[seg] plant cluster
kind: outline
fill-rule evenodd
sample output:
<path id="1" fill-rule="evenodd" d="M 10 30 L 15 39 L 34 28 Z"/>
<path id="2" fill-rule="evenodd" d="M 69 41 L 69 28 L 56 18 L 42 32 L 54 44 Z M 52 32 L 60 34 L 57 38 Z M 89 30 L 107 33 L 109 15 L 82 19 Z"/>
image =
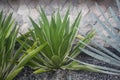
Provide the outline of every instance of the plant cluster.
<path id="1" fill-rule="evenodd" d="M 120 21 L 119 16 L 116 16 L 113 10 L 110 7 L 110 11 L 117 25 L 116 27 L 112 26 L 111 24 L 104 15 L 100 8 L 98 6 L 98 8 L 102 14 L 106 21 L 107 25 L 106 25 L 99 20 L 94 14 L 94 16 L 98 22 L 99 22 L 103 29 L 107 32 L 108 36 L 106 36 L 102 33 L 100 33 L 98 29 L 94 27 L 96 31 L 102 38 L 108 44 L 118 52 L 117 54 L 110 51 L 102 46 L 98 44 L 94 41 L 95 45 L 99 47 L 99 49 L 97 49 L 88 45 L 87 45 L 95 34 L 95 31 L 92 31 L 89 33 L 84 37 L 80 35 L 77 34 L 78 29 L 81 18 L 81 11 L 78 15 L 75 20 L 72 24 L 70 24 L 69 13 L 69 8 L 67 11 L 64 17 L 61 17 L 59 10 L 58 9 L 57 13 L 53 13 L 51 17 L 51 20 L 48 19 L 43 9 L 41 7 L 40 14 L 39 22 L 38 24 L 31 18 L 30 18 L 33 28 L 28 31 L 27 33 L 23 34 L 21 34 L 18 38 L 18 33 L 19 29 L 17 25 L 13 19 L 12 18 L 12 12 L 8 15 L 3 16 L 3 11 L 0 12 L 0 80 L 13 80 L 16 75 L 26 66 L 28 66 L 33 69 L 35 74 L 41 73 L 49 71 L 55 71 L 58 69 L 80 70 L 86 70 L 90 71 L 106 73 L 111 74 L 116 74 L 116 75 L 120 74 L 120 70 L 99 66 L 94 65 L 82 62 L 75 59 L 80 53 L 82 51 L 91 56 L 98 59 L 117 66 L 120 66 L 120 55 L 119 57 L 120 49 L 120 43 L 119 45 L 120 36 L 119 32 L 120 28 L 119 25 Z M 20 45 L 17 50 L 15 49 L 17 41 Z M 119 1 L 117 0 L 117 3 L 120 10 L 119 4 L 120 5 Z M 85 49 L 86 48 L 84 47 L 87 47 L 91 50 Z M 118 32 L 116 30 L 117 28 Z M 77 42 L 74 41 L 76 40 Z"/>

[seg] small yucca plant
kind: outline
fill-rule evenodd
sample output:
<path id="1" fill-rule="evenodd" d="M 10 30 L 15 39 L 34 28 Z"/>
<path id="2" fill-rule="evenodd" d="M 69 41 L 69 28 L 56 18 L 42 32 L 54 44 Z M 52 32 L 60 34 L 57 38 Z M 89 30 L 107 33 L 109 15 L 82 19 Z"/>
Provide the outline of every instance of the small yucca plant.
<path id="1" fill-rule="evenodd" d="M 15 50 L 15 45 L 18 32 L 19 28 L 18 28 L 16 23 L 15 23 L 13 19 L 12 21 L 12 13 L 11 13 L 8 15 L 3 16 L 3 11 L 1 11 L 0 14 L 0 80 L 13 80 L 13 79 L 23 68 L 26 63 L 39 51 L 45 46 L 45 44 L 37 48 L 33 48 L 33 49 L 31 48 L 26 51 L 27 54 L 23 56 L 22 53 L 23 53 L 22 50 L 24 45 L 24 44 L 22 44 L 23 46 L 22 45 L 19 49 Z"/>
<path id="2" fill-rule="evenodd" d="M 120 67 L 120 18 L 118 14 L 117 16 L 111 7 L 109 7 L 109 10 L 111 14 L 112 18 L 114 21 L 116 25 L 115 26 L 108 20 L 110 19 L 107 19 L 100 7 L 97 5 L 96 5 L 98 9 L 103 17 L 105 21 L 105 23 L 100 20 L 99 19 L 96 15 L 93 15 L 95 19 L 96 19 L 98 23 L 105 33 L 101 32 L 101 31 L 98 27 L 98 26 L 93 25 L 93 26 L 97 33 L 105 43 L 105 44 L 110 45 L 108 46 L 112 48 L 111 49 L 113 48 L 115 52 L 112 51 L 104 47 L 100 44 L 99 45 L 95 39 L 93 42 L 93 44 L 97 47 L 93 47 L 88 45 L 81 41 L 79 41 L 91 50 L 89 50 L 81 48 L 79 49 L 81 50 L 87 54 L 95 58 L 103 61 L 113 65 L 116 66 Z M 120 75 L 120 70 L 118 69 L 112 69 L 108 67 L 99 67 L 102 71 L 102 72 L 110 74 L 113 74 Z M 120 10 L 120 4 L 119 0 L 116 0 L 118 6 L 119 12 Z"/>
<path id="3" fill-rule="evenodd" d="M 66 13 L 63 19 L 62 19 L 60 14 L 59 11 L 51 16 L 51 21 L 49 21 L 43 9 L 41 9 L 40 14 L 39 24 L 36 24 L 30 17 L 31 22 L 33 26 L 33 30 L 30 30 L 28 33 L 22 36 L 22 38 L 23 40 L 23 36 L 25 39 L 27 34 L 27 37 L 29 35 L 31 36 L 29 40 L 28 39 L 25 47 L 27 50 L 28 45 L 32 44 L 34 42 L 38 41 L 39 43 L 37 44 L 38 46 L 44 43 L 45 42 L 49 43 L 48 44 L 43 50 L 29 62 L 31 68 L 35 69 L 34 73 L 40 73 L 52 70 L 61 69 L 66 69 L 79 70 L 84 68 L 84 65 L 78 64 L 76 62 L 72 61 L 68 58 L 68 56 L 74 58 L 80 53 L 79 47 L 83 47 L 85 46 L 78 42 L 74 43 L 77 36 L 77 34 L 78 29 L 81 17 L 81 13 L 79 13 L 77 17 L 73 23 L 73 24 L 70 25 L 69 13 L 69 9 Z M 77 37 L 80 37 L 81 38 L 83 42 L 88 43 L 90 41 L 94 34 L 94 32 L 92 32 L 88 34 L 84 39 L 80 36 Z M 22 43 L 22 40 L 21 41 L 18 42 Z M 76 67 L 81 66 L 78 68 Z M 86 69 L 88 69 L 87 67 Z"/>

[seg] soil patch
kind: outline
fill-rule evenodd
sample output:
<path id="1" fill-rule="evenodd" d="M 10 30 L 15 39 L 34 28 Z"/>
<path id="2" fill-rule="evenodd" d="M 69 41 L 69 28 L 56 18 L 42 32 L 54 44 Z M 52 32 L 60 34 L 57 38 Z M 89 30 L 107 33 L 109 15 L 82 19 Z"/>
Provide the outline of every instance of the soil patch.
<path id="1" fill-rule="evenodd" d="M 120 76 L 112 75 L 107 74 L 99 73 L 84 71 L 78 71 L 62 70 L 58 70 L 55 72 L 49 72 L 40 74 L 36 74 L 38 75 L 32 73 L 33 71 L 33 70 L 27 67 L 25 67 L 23 71 L 14 79 L 17 80 L 120 80 Z M 95 59 L 82 53 L 83 54 L 79 54 L 81 55 L 76 58 L 80 60 L 88 63 L 95 64 L 105 66 L 113 67 L 114 68 L 119 68 L 117 67 L 116 67 L 101 61 Z"/>

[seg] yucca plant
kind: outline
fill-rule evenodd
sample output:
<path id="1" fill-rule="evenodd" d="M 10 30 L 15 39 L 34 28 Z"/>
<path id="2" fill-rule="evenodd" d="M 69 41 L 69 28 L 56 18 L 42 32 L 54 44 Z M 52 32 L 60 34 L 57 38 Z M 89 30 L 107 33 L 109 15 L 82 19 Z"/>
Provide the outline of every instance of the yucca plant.
<path id="1" fill-rule="evenodd" d="M 0 80 L 13 80 L 13 79 L 24 67 L 27 62 L 37 53 L 47 44 L 45 43 L 39 47 L 37 48 L 31 48 L 34 46 L 30 46 L 32 47 L 26 51 L 26 55 L 23 56 L 22 54 L 23 54 L 22 50 L 24 45 L 24 44 L 22 44 L 23 46 L 22 45 L 19 49 L 15 50 L 15 45 L 18 32 L 19 28 L 18 29 L 17 25 L 12 18 L 12 13 L 11 13 L 8 15 L 3 15 L 3 11 L 1 11 L 0 14 Z"/>
<path id="2" fill-rule="evenodd" d="M 106 22 L 103 22 L 100 20 L 99 19 L 94 13 L 93 16 L 97 21 L 101 27 L 102 29 L 102 30 L 98 28 L 98 26 L 93 25 L 94 29 L 95 29 L 97 34 L 100 36 L 103 41 L 105 41 L 105 44 L 110 45 L 108 46 L 112 48 L 110 49 L 114 49 L 114 52 L 104 47 L 100 44 L 96 43 L 98 42 L 94 40 L 92 43 L 96 46 L 94 47 L 90 46 L 81 41 L 79 41 L 91 50 L 80 48 L 80 50 L 81 50 L 87 54 L 95 58 L 111 64 L 115 66 L 116 66 L 120 67 L 120 18 L 118 14 L 117 16 L 111 7 L 109 7 L 109 10 L 111 14 L 112 18 L 116 24 L 117 25 L 112 25 L 112 23 L 108 20 L 110 19 L 107 19 L 100 7 L 97 5 L 96 5 L 98 9 L 101 13 L 105 21 Z M 102 67 L 103 71 L 105 71 L 109 73 L 110 72 L 120 75 L 120 70 L 118 69 L 113 69 L 106 67 L 108 68 L 103 67 L 105 68 Z M 116 0 L 118 6 L 119 12 L 120 10 L 120 4 L 119 0 Z M 105 32 L 100 32 L 103 31 Z"/>
<path id="3" fill-rule="evenodd" d="M 48 44 L 43 50 L 28 63 L 31 65 L 28 65 L 34 69 L 35 69 L 34 73 L 40 73 L 49 71 L 54 70 L 52 71 L 59 69 L 70 69 L 74 70 L 87 69 L 91 69 L 88 67 L 84 67 L 86 66 L 82 65 L 70 60 L 68 57 L 70 57 L 75 58 L 80 52 L 79 47 L 85 48 L 84 47 L 84 45 L 80 43 L 76 40 L 76 37 L 82 38 L 80 39 L 87 44 L 90 41 L 94 34 L 94 32 L 91 32 L 83 38 L 81 35 L 77 36 L 77 33 L 79 25 L 81 18 L 81 13 L 79 13 L 77 17 L 73 23 L 71 24 L 70 25 L 69 12 L 69 8 L 67 11 L 63 19 L 61 16 L 59 11 L 59 9 L 57 13 L 53 13 L 51 17 L 51 20 L 48 19 L 43 9 L 41 7 L 40 14 L 39 24 L 35 23 L 31 17 L 30 19 L 33 26 L 33 29 L 30 29 L 26 34 L 22 35 L 22 39 L 18 42 L 23 43 L 22 40 L 26 39 L 26 37 L 30 36 L 29 41 L 28 39 L 25 48 L 27 49 L 29 45 L 33 43 L 34 42 L 38 41 L 39 43 L 36 45 L 44 44 L 42 43 L 47 42 Z M 81 66 L 78 68 L 76 68 L 76 66 Z M 75 44 L 75 40 L 77 41 Z"/>

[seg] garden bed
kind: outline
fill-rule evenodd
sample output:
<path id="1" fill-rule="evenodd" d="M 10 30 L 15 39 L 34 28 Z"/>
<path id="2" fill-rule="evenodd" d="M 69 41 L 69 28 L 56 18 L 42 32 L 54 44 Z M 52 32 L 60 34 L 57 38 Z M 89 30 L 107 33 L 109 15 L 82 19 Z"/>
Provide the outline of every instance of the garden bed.
<path id="1" fill-rule="evenodd" d="M 58 70 L 55 72 L 50 72 L 39 74 L 35 75 L 37 74 L 33 74 L 31 69 L 27 67 L 15 78 L 15 80 L 120 80 L 120 76 L 106 74 L 100 73 L 91 72 L 87 71 L 83 71 L 81 70 L 82 71 L 78 71 L 62 70 Z M 119 67 L 115 67 L 106 63 L 95 59 L 82 53 L 78 56 L 79 61 L 80 60 L 88 63 L 95 64 L 105 66 L 114 67 L 112 68 L 117 68 Z"/>

